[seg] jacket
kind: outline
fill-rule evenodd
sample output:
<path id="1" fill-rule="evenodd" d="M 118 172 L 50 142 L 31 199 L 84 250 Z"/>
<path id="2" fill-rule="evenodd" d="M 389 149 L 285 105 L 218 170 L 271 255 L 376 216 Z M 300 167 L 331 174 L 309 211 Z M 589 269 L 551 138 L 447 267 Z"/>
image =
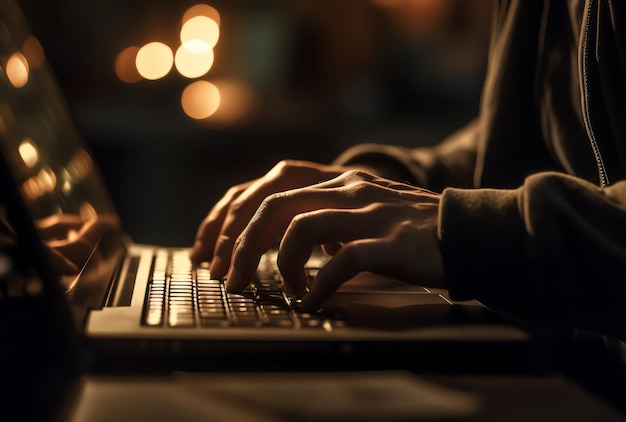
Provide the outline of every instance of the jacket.
<path id="1" fill-rule="evenodd" d="M 527 321 L 548 318 L 578 329 L 587 329 L 626 339 L 626 3 L 614 0 L 502 0 L 495 3 L 489 60 L 478 116 L 469 124 L 434 147 L 410 149 L 380 144 L 359 144 L 340 155 L 335 163 L 379 169 L 381 173 L 442 193 L 438 229 L 446 283 L 453 300 L 475 299 Z"/>

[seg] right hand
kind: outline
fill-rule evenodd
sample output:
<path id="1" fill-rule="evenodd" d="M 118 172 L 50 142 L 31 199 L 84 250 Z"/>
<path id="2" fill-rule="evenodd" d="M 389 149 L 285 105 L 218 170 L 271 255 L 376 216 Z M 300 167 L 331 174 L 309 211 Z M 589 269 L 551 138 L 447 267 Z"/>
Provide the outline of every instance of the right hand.
<path id="1" fill-rule="evenodd" d="M 236 240 L 245 228 L 265 198 L 276 193 L 324 182 L 334 178 L 350 169 L 342 166 L 325 165 L 306 161 L 288 160 L 283 160 L 276 165 L 265 175 L 258 179 L 231 187 L 210 211 L 199 227 L 190 256 L 194 262 L 210 261 L 210 271 L 213 277 L 222 278 L 227 274 Z"/>

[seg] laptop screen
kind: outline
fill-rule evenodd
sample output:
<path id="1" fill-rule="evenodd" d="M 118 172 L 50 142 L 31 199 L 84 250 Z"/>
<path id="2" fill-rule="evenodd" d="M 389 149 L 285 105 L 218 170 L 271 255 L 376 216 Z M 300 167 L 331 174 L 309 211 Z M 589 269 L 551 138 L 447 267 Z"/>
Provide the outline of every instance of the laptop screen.
<path id="1" fill-rule="evenodd" d="M 74 124 L 52 71 L 48 66 L 41 45 L 31 32 L 17 4 L 11 0 L 0 2 L 0 149 L 13 180 L 3 182 L 3 188 L 17 191 L 30 215 L 52 262 L 51 266 L 61 278 L 68 292 L 74 285 L 80 273 L 82 278 L 89 269 L 86 263 L 95 256 L 103 258 L 97 266 L 97 277 L 111 277 L 114 263 L 112 256 L 119 256 L 119 249 L 122 245 L 119 219 L 94 162 Z M 110 242 L 102 239 L 115 239 Z M 103 250 L 104 243 L 109 246 Z"/>

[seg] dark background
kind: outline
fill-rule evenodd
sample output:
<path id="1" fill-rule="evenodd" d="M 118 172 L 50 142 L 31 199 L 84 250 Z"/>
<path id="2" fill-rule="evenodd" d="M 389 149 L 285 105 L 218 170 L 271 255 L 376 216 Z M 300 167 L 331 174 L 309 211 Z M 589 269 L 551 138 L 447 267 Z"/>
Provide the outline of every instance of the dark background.
<path id="1" fill-rule="evenodd" d="M 122 82 L 115 73 L 115 57 L 125 48 L 160 40 L 175 49 L 183 12 L 198 1 L 128 0 L 19 0 L 66 95 L 68 104 L 106 179 L 127 229 L 137 242 L 190 246 L 198 223 L 229 186 L 262 175 L 280 159 L 291 158 L 328 162 L 349 146 L 365 141 L 416 146 L 433 144 L 471 119 L 476 114 L 485 68 L 489 26 L 490 1 L 440 0 L 327 0 L 223 0 L 207 2 L 221 14 L 221 33 L 212 69 L 199 80 L 234 80 L 249 92 L 253 100 L 237 120 L 226 123 L 213 120 L 197 121 L 186 116 L 180 105 L 180 93 L 192 81 L 181 76 L 174 70 L 158 81 Z"/>

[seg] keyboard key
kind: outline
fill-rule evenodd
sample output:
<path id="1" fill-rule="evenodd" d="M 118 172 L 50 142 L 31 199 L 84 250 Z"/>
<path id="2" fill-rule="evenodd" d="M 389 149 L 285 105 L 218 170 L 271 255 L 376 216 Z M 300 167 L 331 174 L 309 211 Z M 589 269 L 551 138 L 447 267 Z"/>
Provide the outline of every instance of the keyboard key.
<path id="1" fill-rule="evenodd" d="M 257 275 L 260 278 L 239 294 L 226 293 L 223 280 L 212 279 L 207 265 L 195 268 L 190 262 L 187 251 L 158 251 L 155 255 L 152 275 L 149 281 L 143 318 L 143 323 L 148 326 L 162 326 L 165 320 L 168 327 L 251 327 L 260 326 L 279 327 L 289 329 L 331 329 L 339 324 L 317 314 L 302 314 L 298 313 L 299 298 L 288 298 L 283 291 L 282 280 L 275 264 L 271 260 L 263 259 Z"/>

